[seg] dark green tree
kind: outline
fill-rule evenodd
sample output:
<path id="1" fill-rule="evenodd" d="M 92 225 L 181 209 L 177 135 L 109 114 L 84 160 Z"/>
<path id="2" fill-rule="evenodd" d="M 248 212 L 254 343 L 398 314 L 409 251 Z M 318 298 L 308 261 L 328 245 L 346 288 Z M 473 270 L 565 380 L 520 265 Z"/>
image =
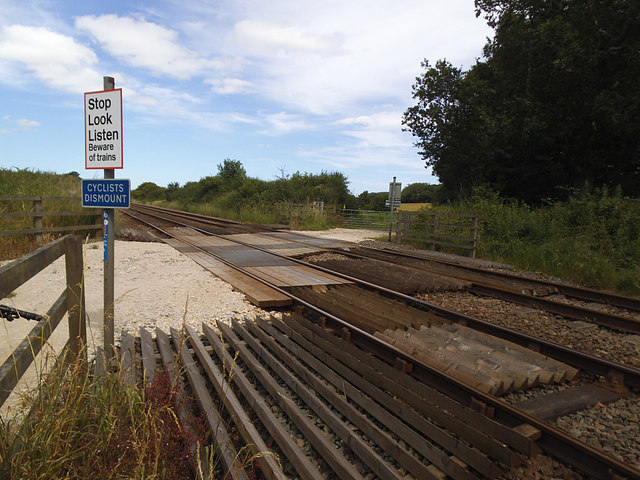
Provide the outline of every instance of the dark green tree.
<path id="1" fill-rule="evenodd" d="M 246 171 L 240 161 L 228 159 L 227 157 L 222 164 L 218 164 L 218 176 L 222 179 L 225 184 L 224 189 L 228 191 L 236 189 L 246 180 L 247 176 Z"/>
<path id="2" fill-rule="evenodd" d="M 131 192 L 132 197 L 138 200 L 146 201 L 163 200 L 165 199 L 166 189 L 152 182 L 144 182 Z"/>
<path id="3" fill-rule="evenodd" d="M 486 185 L 506 195 L 534 202 L 546 198 L 561 198 L 572 188 L 581 187 L 586 183 L 611 187 L 620 186 L 627 195 L 637 195 L 640 188 L 640 9 L 638 0 L 476 0 L 476 13 L 484 17 L 496 33 L 484 48 L 484 60 L 478 62 L 466 73 L 442 60 L 433 67 L 424 62 L 425 72 L 417 79 L 412 91 L 418 103 L 406 111 L 403 123 L 416 137 L 420 153 L 442 182 L 444 191 L 451 195 L 474 186 Z"/>
<path id="4" fill-rule="evenodd" d="M 167 201 L 168 200 L 173 200 L 177 198 L 180 187 L 179 182 L 172 182 L 167 185 L 166 192 Z"/>
<path id="5" fill-rule="evenodd" d="M 401 199 L 402 203 L 436 203 L 438 200 L 438 192 L 440 188 L 440 185 L 433 185 L 426 183 L 414 183 L 407 186 L 402 190 Z"/>

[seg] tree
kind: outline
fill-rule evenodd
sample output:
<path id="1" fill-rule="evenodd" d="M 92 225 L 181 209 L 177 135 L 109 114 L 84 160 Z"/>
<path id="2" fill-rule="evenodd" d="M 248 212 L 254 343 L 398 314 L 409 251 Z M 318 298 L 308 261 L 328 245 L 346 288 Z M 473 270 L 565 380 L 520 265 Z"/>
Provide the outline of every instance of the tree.
<path id="1" fill-rule="evenodd" d="M 436 203 L 438 199 L 438 192 L 440 188 L 440 185 L 433 185 L 426 183 L 414 183 L 407 186 L 402 190 L 401 199 L 403 203 Z"/>
<path id="2" fill-rule="evenodd" d="M 635 0 L 476 0 L 476 14 L 483 15 L 496 34 L 484 47 L 484 61 L 479 61 L 466 73 L 441 60 L 432 68 L 426 61 L 424 74 L 417 78 L 413 91 L 418 104 L 405 112 L 404 124 L 417 138 L 421 154 L 450 194 L 469 186 L 486 185 L 506 195 L 532 202 L 565 196 L 568 188 L 578 188 L 586 183 L 611 187 L 619 185 L 627 195 L 637 195 L 640 184 L 640 71 L 640 3 Z"/>
<path id="3" fill-rule="evenodd" d="M 222 164 L 218 164 L 218 176 L 227 184 L 225 190 L 232 190 L 238 188 L 247 177 L 246 171 L 240 161 L 230 159 L 226 158 Z"/>
<path id="4" fill-rule="evenodd" d="M 149 201 L 160 200 L 165 198 L 166 189 L 152 182 L 144 182 L 131 192 L 132 196 L 140 200 Z"/>
<path id="5" fill-rule="evenodd" d="M 167 186 L 166 190 L 166 194 L 167 200 L 174 200 L 177 198 L 180 188 L 179 182 L 170 182 Z"/>

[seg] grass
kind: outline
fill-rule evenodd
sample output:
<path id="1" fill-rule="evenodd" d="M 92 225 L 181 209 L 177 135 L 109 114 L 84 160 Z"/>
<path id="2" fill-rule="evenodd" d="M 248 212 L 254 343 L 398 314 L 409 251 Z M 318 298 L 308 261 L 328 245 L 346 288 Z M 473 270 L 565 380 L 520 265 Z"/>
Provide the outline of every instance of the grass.
<path id="1" fill-rule="evenodd" d="M 479 217 L 478 257 L 509 263 L 519 268 L 543 272 L 595 288 L 600 288 L 628 295 L 640 296 L 640 199 L 624 197 L 616 191 L 586 189 L 576 193 L 567 201 L 536 208 L 517 202 L 505 200 L 490 192 L 478 191 L 473 199 L 451 208 L 456 210 L 476 213 Z"/>
<path id="2" fill-rule="evenodd" d="M 183 428 L 176 418 L 173 402 L 177 394 L 164 371 L 159 371 L 153 382 L 144 389 L 126 384 L 118 372 L 112 372 L 98 379 L 89 374 L 83 360 L 76 360 L 66 369 L 61 361 L 49 372 L 40 374 L 38 385 L 23 402 L 24 410 L 33 407 L 28 415 L 20 414 L 16 418 L 26 418 L 20 423 L 0 418 L 0 478 L 7 479 L 122 479 L 182 479 L 193 478 L 191 467 L 192 457 L 183 436 Z M 195 425 L 188 430 L 198 432 L 200 443 L 204 441 L 206 433 L 203 427 Z"/>
<path id="3" fill-rule="evenodd" d="M 75 174 L 62 175 L 25 169 L 8 169 L 0 168 L 0 191 L 3 195 L 27 197 L 31 196 L 58 197 L 75 196 L 80 198 L 81 186 L 81 179 Z M 33 235 L 23 235 L 0 237 L 0 260 L 13 259 L 32 251 L 41 245 L 57 239 L 61 234 L 44 233 L 41 242 Z M 59 217 L 42 217 L 42 227 L 88 224 L 93 223 L 93 219 L 82 212 L 80 201 L 68 201 L 43 201 L 42 206 L 42 211 L 78 211 L 78 215 Z M 33 218 L 28 216 L 0 218 L 0 230 L 4 231 L 28 229 L 33 228 Z M 34 205 L 32 201 L 0 201 L 0 213 L 28 213 L 33 211 Z"/>
<path id="4" fill-rule="evenodd" d="M 248 206 L 239 201 L 233 201 L 226 195 L 209 203 L 187 204 L 177 201 L 163 201 L 153 202 L 154 205 L 177 209 L 214 217 L 223 218 L 240 222 L 258 224 L 285 224 L 295 230 L 322 230 L 337 227 L 337 217 L 326 213 L 322 214 L 313 208 L 312 204 L 297 205 L 282 215 L 278 215 L 273 207 L 264 207 L 252 205 Z"/>

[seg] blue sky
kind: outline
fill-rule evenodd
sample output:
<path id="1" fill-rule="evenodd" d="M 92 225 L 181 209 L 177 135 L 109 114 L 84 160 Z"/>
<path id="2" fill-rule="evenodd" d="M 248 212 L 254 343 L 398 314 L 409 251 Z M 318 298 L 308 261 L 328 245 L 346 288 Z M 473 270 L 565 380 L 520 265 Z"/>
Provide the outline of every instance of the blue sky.
<path id="1" fill-rule="evenodd" d="M 492 32 L 474 12 L 473 0 L 189 0 L 126 1 L 0 0 L 0 167 L 62 172 L 78 171 L 83 178 L 102 178 L 102 170 L 84 170 L 84 93 L 102 89 L 103 75 L 115 76 L 116 88 L 123 88 L 123 170 L 116 170 L 115 178 L 130 178 L 133 188 L 148 180 L 164 186 L 171 182 L 183 183 L 217 173 L 217 167 L 226 157 L 242 162 L 249 176 L 271 181 L 284 173 L 338 171 L 347 175 L 351 192 L 386 191 L 393 175 L 405 186 L 416 182 L 437 182 L 418 155 L 411 134 L 402 131 L 401 115 L 413 102 L 410 91 L 424 58 L 434 62 L 442 57 L 465 70 L 475 62 Z"/>

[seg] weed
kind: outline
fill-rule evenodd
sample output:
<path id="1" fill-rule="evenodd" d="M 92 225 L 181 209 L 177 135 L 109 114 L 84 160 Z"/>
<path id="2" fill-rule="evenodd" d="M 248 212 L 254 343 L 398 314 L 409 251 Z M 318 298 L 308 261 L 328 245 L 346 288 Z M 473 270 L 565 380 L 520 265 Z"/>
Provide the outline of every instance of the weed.
<path id="1" fill-rule="evenodd" d="M 449 211 L 477 213 L 479 220 L 478 257 L 510 263 L 520 268 L 544 272 L 593 287 L 616 291 L 623 294 L 640 295 L 640 199 L 624 198 L 619 191 L 610 192 L 606 189 L 595 190 L 588 187 L 575 193 L 569 200 L 535 208 L 519 202 L 502 199 L 493 192 L 478 190 L 472 199 L 460 204 L 448 206 Z"/>
<path id="2" fill-rule="evenodd" d="M 105 479 L 127 478 L 146 479 L 184 479 L 193 477 L 191 466 L 192 459 L 185 442 L 183 427 L 177 420 L 173 403 L 177 391 L 171 387 L 167 374 L 160 370 L 151 385 L 144 389 L 126 384 L 117 371 L 99 379 L 93 378 L 80 360 L 73 362 L 66 371 L 60 361 L 50 373 L 42 374 L 40 382 L 25 405 L 34 405 L 30 413 L 19 427 L 10 420 L 0 419 L 0 478 L 9 479 L 77 478 L 82 479 L 96 478 Z M 201 422 L 196 421 L 188 427 L 191 437 L 188 441 L 204 442 L 206 434 Z"/>

